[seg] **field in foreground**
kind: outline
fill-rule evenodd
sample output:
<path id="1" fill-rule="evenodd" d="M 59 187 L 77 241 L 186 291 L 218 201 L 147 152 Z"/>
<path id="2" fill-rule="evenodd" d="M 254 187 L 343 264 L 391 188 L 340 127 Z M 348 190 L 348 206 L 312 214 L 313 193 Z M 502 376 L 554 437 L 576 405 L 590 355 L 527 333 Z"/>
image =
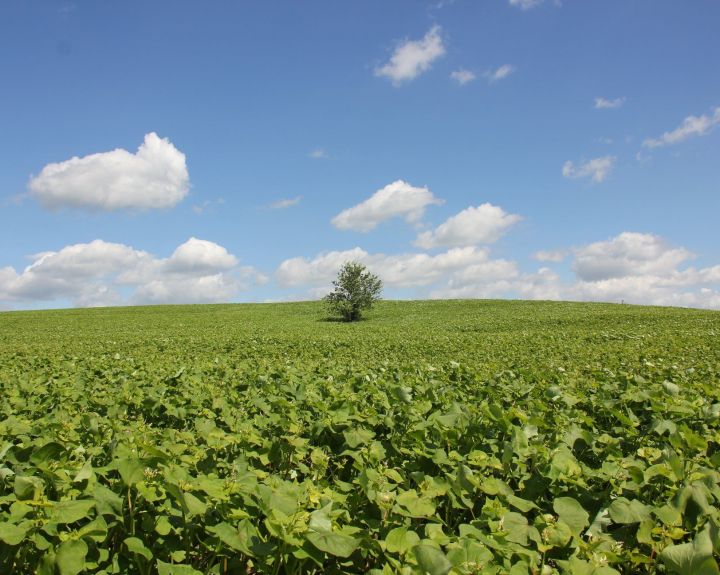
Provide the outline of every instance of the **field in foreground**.
<path id="1" fill-rule="evenodd" d="M 641 573 L 717 574 L 720 545 L 720 312 L 601 304 L 477 301 L 469 302 L 383 302 L 360 324 L 327 322 L 318 303 L 130 308 L 0 313 L 0 572 L 72 575 L 83 572 L 157 574 L 294 573 L 567 574 L 598 575 Z"/>

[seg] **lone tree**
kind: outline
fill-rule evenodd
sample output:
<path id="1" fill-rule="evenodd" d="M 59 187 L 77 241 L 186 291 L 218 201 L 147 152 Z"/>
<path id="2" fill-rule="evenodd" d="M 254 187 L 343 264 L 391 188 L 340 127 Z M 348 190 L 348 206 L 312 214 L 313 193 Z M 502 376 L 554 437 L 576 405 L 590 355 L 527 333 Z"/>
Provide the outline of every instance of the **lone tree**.
<path id="1" fill-rule="evenodd" d="M 337 279 L 332 282 L 335 289 L 324 298 L 331 312 L 342 316 L 343 320 L 350 322 L 359 320 L 363 309 L 370 309 L 374 303 L 380 299 L 382 288 L 382 282 L 379 277 L 369 272 L 363 264 L 353 261 L 344 263 L 339 272 Z"/>

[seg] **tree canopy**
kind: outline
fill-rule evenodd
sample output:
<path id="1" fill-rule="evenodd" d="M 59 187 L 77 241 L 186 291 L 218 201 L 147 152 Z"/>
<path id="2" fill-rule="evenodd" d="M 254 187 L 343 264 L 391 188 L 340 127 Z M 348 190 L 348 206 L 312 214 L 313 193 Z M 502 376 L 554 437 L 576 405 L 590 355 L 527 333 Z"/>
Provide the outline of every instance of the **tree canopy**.
<path id="1" fill-rule="evenodd" d="M 370 309 L 375 302 L 381 299 L 382 285 L 381 279 L 369 271 L 362 263 L 352 261 L 344 263 L 339 272 L 336 280 L 332 282 L 334 287 L 333 291 L 324 298 L 331 312 L 342 317 L 344 321 L 357 321 L 361 319 L 363 309 Z"/>

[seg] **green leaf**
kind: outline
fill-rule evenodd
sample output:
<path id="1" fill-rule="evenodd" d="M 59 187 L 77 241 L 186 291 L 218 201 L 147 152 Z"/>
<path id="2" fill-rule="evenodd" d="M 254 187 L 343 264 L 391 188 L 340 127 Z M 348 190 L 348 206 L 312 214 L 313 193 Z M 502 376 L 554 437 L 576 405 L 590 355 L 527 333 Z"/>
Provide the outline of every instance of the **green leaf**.
<path id="1" fill-rule="evenodd" d="M 388 552 L 393 553 L 405 554 L 420 542 L 420 538 L 416 532 L 409 530 L 409 528 L 404 526 L 393 529 L 389 531 L 385 538 L 385 547 Z"/>
<path id="2" fill-rule="evenodd" d="M 452 569 L 453 565 L 442 551 L 436 547 L 431 545 L 421 543 L 413 548 L 412 550 L 422 573 L 432 575 L 446 575 Z"/>
<path id="3" fill-rule="evenodd" d="M 707 487 L 697 480 L 691 484 L 686 486 L 675 495 L 674 502 L 680 512 L 686 511 L 689 502 L 691 502 L 704 514 L 710 514 L 711 508 L 708 499 L 708 492 Z"/>
<path id="4" fill-rule="evenodd" d="M 44 483 L 40 478 L 31 476 L 15 476 L 14 485 L 14 492 L 17 499 L 21 501 L 28 500 L 38 500 L 43 491 Z"/>
<path id="5" fill-rule="evenodd" d="M 346 558 L 350 556 L 359 545 L 359 540 L 347 535 L 339 533 L 324 533 L 308 532 L 306 535 L 307 540 L 311 542 L 314 546 L 320 550 L 335 556 Z"/>
<path id="6" fill-rule="evenodd" d="M 401 493 L 397 496 L 395 509 L 402 515 L 417 518 L 430 517 L 435 514 L 436 507 L 434 502 L 429 498 L 425 496 L 420 496 L 415 490 L 409 490 Z"/>
<path id="7" fill-rule="evenodd" d="M 50 549 L 41 557 L 35 575 L 56 575 L 56 556 L 53 549 Z"/>
<path id="8" fill-rule="evenodd" d="M 674 507 L 665 503 L 665 505 L 653 509 L 653 513 L 667 526 L 680 526 L 682 523 L 682 514 Z"/>
<path id="9" fill-rule="evenodd" d="M 671 396 L 675 396 L 679 394 L 680 389 L 678 385 L 668 381 L 664 381 L 662 384 L 663 390 L 664 388 L 665 393 Z"/>
<path id="10" fill-rule="evenodd" d="M 196 570 L 192 566 L 179 564 L 172 564 L 157 560 L 156 564 L 158 571 L 158 575 L 204 575 L 201 571 Z"/>
<path id="11" fill-rule="evenodd" d="M 63 524 L 73 523 L 88 516 L 90 511 L 95 505 L 95 500 L 70 500 L 56 503 L 53 507 L 50 521 Z"/>
<path id="12" fill-rule="evenodd" d="M 196 496 L 189 492 L 184 492 L 184 498 L 185 502 L 188 516 L 190 517 L 204 514 L 207 508 L 206 504 L 196 497 Z"/>
<path id="13" fill-rule="evenodd" d="M 92 491 L 93 498 L 96 502 L 96 509 L 99 514 L 108 515 L 122 517 L 123 499 L 105 486 L 99 484 L 95 484 Z"/>
<path id="14" fill-rule="evenodd" d="M 720 574 L 717 563 L 713 557 L 713 547 L 709 529 L 705 528 L 702 532 L 698 533 L 692 543 L 667 546 L 659 556 L 670 572 L 676 575 L 716 575 Z"/>
<path id="15" fill-rule="evenodd" d="M 264 513 L 268 515 L 274 510 L 279 511 L 287 516 L 291 516 L 297 511 L 303 496 L 303 488 L 290 482 L 284 482 L 275 488 L 265 485 L 258 486 L 258 491 L 261 497 L 261 507 Z"/>
<path id="16" fill-rule="evenodd" d="M 5 522 L 0 523 L 0 540 L 11 546 L 17 545 L 21 543 L 27 533 L 28 529 L 20 526 Z"/>
<path id="17" fill-rule="evenodd" d="M 482 481 L 480 487 L 482 491 L 488 495 L 495 496 L 493 495 L 501 494 L 507 496 L 512 495 L 512 489 L 503 481 L 494 477 L 488 477 Z"/>
<path id="18" fill-rule="evenodd" d="M 605 508 L 599 510 L 595 517 L 593 521 L 590 525 L 586 533 L 593 537 L 597 537 L 605 530 L 607 526 L 611 524 L 611 520 L 609 517 L 608 510 Z"/>
<path id="19" fill-rule="evenodd" d="M 101 514 L 88 523 L 85 523 L 77 532 L 77 537 L 82 538 L 88 538 L 98 543 L 102 543 L 107 537 L 108 527 L 107 523 Z"/>
<path id="20" fill-rule="evenodd" d="M 247 535 L 226 522 L 224 522 L 217 525 L 208 527 L 205 529 L 209 532 L 217 536 L 222 542 L 235 551 L 239 551 L 249 556 L 253 555 Z"/>
<path id="21" fill-rule="evenodd" d="M 622 524 L 627 524 L 638 523 L 645 520 L 650 519 L 650 509 L 639 501 L 635 500 L 630 501 L 625 498 L 621 497 L 614 500 L 608 509 L 611 518 L 615 523 Z"/>
<path id="22" fill-rule="evenodd" d="M 117 460 L 116 465 L 123 481 L 128 486 L 132 486 L 145 478 L 144 473 L 145 467 L 145 463 L 141 460 L 137 458 L 123 458 Z"/>
<path id="23" fill-rule="evenodd" d="M 144 545 L 143 541 L 136 537 L 129 537 L 124 540 L 124 542 L 130 552 L 140 555 L 149 561 L 152 560 L 153 556 L 152 552 Z"/>
<path id="24" fill-rule="evenodd" d="M 506 537 L 507 540 L 517 543 L 523 546 L 527 546 L 527 541 L 529 529 L 527 519 L 521 514 L 514 512 L 507 512 L 502 518 L 503 530 L 507 532 Z"/>
<path id="25" fill-rule="evenodd" d="M 36 465 L 41 465 L 51 461 L 57 460 L 58 456 L 65 451 L 65 447 L 57 442 L 49 442 L 41 447 L 33 453 L 29 460 Z"/>
<path id="26" fill-rule="evenodd" d="M 554 500 L 553 507 L 554 511 L 558 514 L 560 520 L 564 521 L 570 528 L 574 535 L 579 536 L 584 528 L 589 525 L 589 515 L 584 509 L 578 501 L 573 498 L 567 497 L 559 497 Z"/>
<path id="27" fill-rule="evenodd" d="M 549 545 L 557 547 L 563 547 L 567 545 L 572 538 L 573 534 L 569 526 L 563 521 L 559 521 L 549 525 L 542 531 Z"/>
<path id="28" fill-rule="evenodd" d="M 94 473 L 91 461 L 87 460 L 83 466 L 73 479 L 73 482 L 76 483 L 89 479 L 93 477 Z"/>
<path id="29" fill-rule="evenodd" d="M 326 532 L 332 532 L 332 521 L 328 514 L 330 505 L 312 512 L 309 519 L 308 528 L 313 531 L 321 533 Z"/>
<path id="30" fill-rule="evenodd" d="M 447 556 L 449 560 L 456 569 L 468 565 L 480 565 L 489 563 L 493 558 L 492 552 L 483 545 L 470 539 L 465 538 L 459 541 L 451 547 L 449 545 Z M 460 572 L 465 572 L 464 569 Z"/>
<path id="31" fill-rule="evenodd" d="M 61 543 L 57 550 L 55 561 L 61 575 L 76 575 L 85 569 L 85 560 L 88 550 L 87 544 L 82 539 L 77 540 L 68 540 Z"/>
<path id="32" fill-rule="evenodd" d="M 355 448 L 372 440 L 375 436 L 374 432 L 361 427 L 359 428 L 353 428 L 343 432 L 347 445 L 351 448 Z"/>
<path id="33" fill-rule="evenodd" d="M 531 501 L 526 500 L 511 494 L 506 496 L 506 499 L 509 504 L 524 513 L 527 513 L 533 509 L 538 509 L 537 505 Z"/>
<path id="34" fill-rule="evenodd" d="M 161 536 L 165 536 L 169 534 L 172 528 L 172 526 L 168 519 L 166 515 L 161 515 L 156 521 L 155 527 L 155 531 Z"/>
<path id="35" fill-rule="evenodd" d="M 581 475 L 582 470 L 575 457 L 572 452 L 568 450 L 565 446 L 561 446 L 557 451 L 553 457 L 549 477 L 553 479 L 557 479 L 561 476 L 569 477 Z"/>

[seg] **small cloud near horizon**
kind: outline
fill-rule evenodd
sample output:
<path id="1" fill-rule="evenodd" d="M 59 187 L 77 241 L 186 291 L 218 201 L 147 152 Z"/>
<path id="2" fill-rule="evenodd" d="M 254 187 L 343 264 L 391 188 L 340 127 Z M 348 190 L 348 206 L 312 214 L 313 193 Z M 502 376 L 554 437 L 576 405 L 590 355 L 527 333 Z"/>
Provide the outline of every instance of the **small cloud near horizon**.
<path id="1" fill-rule="evenodd" d="M 296 205 L 300 203 L 302 199 L 302 196 L 298 196 L 291 199 L 281 199 L 271 203 L 267 207 L 270 209 L 283 209 L 291 207 Z"/>
<path id="2" fill-rule="evenodd" d="M 615 109 L 619 108 L 623 105 L 625 101 L 625 97 L 619 97 L 611 100 L 601 97 L 596 97 L 594 101 L 594 109 Z"/>
<path id="3" fill-rule="evenodd" d="M 330 158 L 326 150 L 322 148 L 316 148 L 314 149 L 308 153 L 308 157 L 312 159 L 326 159 Z"/>
<path id="4" fill-rule="evenodd" d="M 511 75 L 515 71 L 515 67 L 509 64 L 504 64 L 496 69 L 486 72 L 484 75 L 490 83 L 494 83 L 506 78 Z"/>
<path id="5" fill-rule="evenodd" d="M 476 74 L 469 70 L 461 68 L 452 72 L 449 76 L 454 80 L 461 86 L 462 86 L 472 81 L 476 78 Z"/>

